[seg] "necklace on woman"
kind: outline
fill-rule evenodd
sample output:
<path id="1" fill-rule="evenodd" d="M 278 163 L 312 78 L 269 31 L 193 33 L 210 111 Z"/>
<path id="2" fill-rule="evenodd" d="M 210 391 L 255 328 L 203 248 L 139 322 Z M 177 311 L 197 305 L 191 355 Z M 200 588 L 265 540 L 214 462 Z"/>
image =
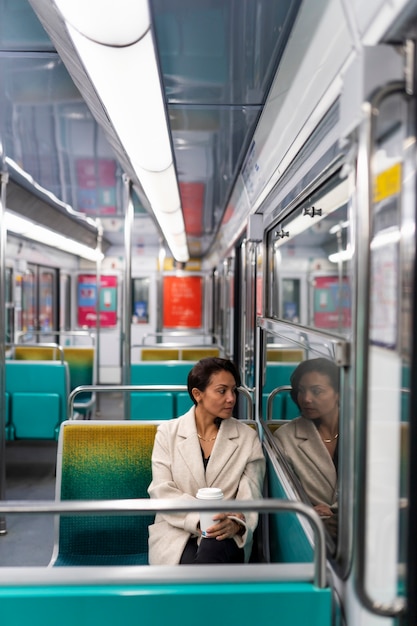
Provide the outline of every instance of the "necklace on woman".
<path id="1" fill-rule="evenodd" d="M 197 434 L 198 438 L 203 441 L 208 442 L 214 441 L 216 439 L 217 435 L 217 433 L 214 437 L 210 438 L 207 439 L 202 437 L 198 432 Z"/>
<path id="2" fill-rule="evenodd" d="M 330 443 L 338 438 L 339 434 L 338 432 L 333 438 L 329 439 L 322 439 L 322 441 L 326 443 Z"/>

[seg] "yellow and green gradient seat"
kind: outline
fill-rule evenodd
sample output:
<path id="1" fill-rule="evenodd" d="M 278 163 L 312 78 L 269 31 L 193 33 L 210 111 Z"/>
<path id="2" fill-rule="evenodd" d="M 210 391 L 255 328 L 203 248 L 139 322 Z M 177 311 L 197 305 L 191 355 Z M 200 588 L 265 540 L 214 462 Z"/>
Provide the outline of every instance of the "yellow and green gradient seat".
<path id="1" fill-rule="evenodd" d="M 56 500 L 91 500 L 148 498 L 147 489 L 151 480 L 151 456 L 158 422 L 140 422 L 68 421 L 62 424 L 58 449 Z M 148 527 L 153 521 L 153 515 L 62 516 L 59 520 L 51 566 L 117 565 L 139 565 L 148 563 Z"/>

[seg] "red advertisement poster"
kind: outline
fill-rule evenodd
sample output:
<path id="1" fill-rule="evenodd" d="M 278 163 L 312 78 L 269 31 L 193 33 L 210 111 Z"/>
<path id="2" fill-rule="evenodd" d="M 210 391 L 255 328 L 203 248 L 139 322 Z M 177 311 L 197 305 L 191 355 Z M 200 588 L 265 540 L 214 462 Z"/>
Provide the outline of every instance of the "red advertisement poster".
<path id="1" fill-rule="evenodd" d="M 91 274 L 83 274 L 78 276 L 77 294 L 78 296 L 78 313 L 77 320 L 78 326 L 87 327 L 96 327 L 97 323 L 97 283 L 96 276 Z M 100 276 L 100 282 L 99 305 L 99 319 L 100 327 L 104 328 L 117 326 L 117 276 Z"/>
<path id="2" fill-rule="evenodd" d="M 180 182 L 179 185 L 185 225 L 187 233 L 191 235 L 198 236 L 203 234 L 203 210 L 205 187 L 203 183 L 194 183 Z"/>
<path id="3" fill-rule="evenodd" d="M 164 278 L 163 289 L 163 326 L 171 328 L 200 328 L 202 325 L 202 278 L 198 276 L 184 277 L 179 277 L 172 276 Z"/>

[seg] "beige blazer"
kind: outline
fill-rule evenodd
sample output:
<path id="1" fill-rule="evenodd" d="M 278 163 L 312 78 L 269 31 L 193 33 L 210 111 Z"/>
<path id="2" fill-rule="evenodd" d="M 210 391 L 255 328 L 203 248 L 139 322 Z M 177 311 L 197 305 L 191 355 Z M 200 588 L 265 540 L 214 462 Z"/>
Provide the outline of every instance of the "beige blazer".
<path id="1" fill-rule="evenodd" d="M 337 506 L 337 473 L 332 459 L 318 433 L 317 429 L 312 421 L 303 417 L 299 417 L 281 426 L 275 431 L 274 435 L 278 440 L 285 456 L 292 467 L 307 495 L 313 505 L 323 503 L 331 507 Z"/>
<path id="2" fill-rule="evenodd" d="M 263 484 L 265 472 L 265 462 L 260 441 L 255 430 L 233 418 L 223 420 L 205 472 L 200 445 L 198 440 L 195 419 L 195 410 L 193 406 L 188 412 L 179 418 L 167 421 L 160 425 L 156 434 L 152 457 L 152 481 L 148 489 L 151 498 L 177 498 L 183 501 L 196 501 L 196 493 L 200 487 L 218 487 L 222 489 L 225 499 L 262 499 Z M 192 536 L 200 536 L 197 527 L 199 520 L 198 511 L 181 514 L 157 514 L 153 525 L 149 526 L 149 561 L 151 565 L 160 564 L 168 565 L 179 563 L 187 541 Z M 245 549 L 245 560 L 249 559 L 252 542 L 252 536 L 258 522 L 258 515 L 254 513 L 245 513 L 247 529 L 243 537 L 235 537 L 236 544 Z"/>

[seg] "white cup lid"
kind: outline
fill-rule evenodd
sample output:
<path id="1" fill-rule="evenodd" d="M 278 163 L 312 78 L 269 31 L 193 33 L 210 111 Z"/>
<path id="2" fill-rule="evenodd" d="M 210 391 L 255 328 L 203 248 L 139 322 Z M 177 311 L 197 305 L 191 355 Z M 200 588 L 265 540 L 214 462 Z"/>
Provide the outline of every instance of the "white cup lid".
<path id="1" fill-rule="evenodd" d="M 195 496 L 199 499 L 222 499 L 223 497 L 223 493 L 221 489 L 219 488 L 200 488 Z"/>

